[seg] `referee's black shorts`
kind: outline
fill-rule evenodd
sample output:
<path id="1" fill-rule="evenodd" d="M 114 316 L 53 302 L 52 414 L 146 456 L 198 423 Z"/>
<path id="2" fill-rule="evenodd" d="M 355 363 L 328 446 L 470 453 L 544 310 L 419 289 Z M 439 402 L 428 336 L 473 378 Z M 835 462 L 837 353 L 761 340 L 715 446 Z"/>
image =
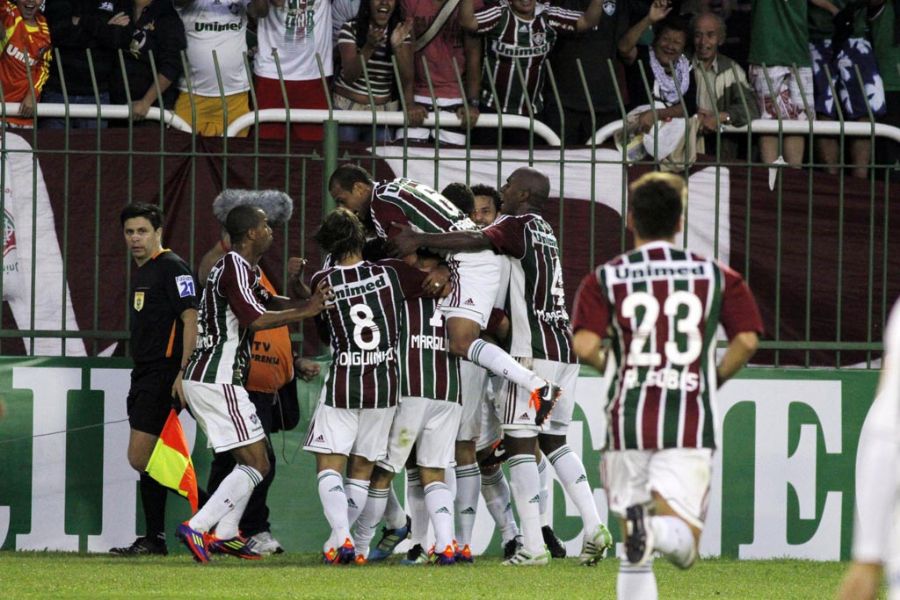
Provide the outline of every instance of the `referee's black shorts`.
<path id="1" fill-rule="evenodd" d="M 135 430 L 158 436 L 162 429 L 173 405 L 171 388 L 178 374 L 180 368 L 179 364 L 166 362 L 135 366 L 131 375 L 131 384 L 126 404 L 130 427 Z"/>

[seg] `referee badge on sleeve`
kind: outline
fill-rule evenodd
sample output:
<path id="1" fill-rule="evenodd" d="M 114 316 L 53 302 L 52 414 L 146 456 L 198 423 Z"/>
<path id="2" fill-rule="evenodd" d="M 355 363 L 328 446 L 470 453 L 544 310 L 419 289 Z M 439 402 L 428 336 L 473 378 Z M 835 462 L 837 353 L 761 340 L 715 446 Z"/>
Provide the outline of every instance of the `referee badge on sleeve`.
<path id="1" fill-rule="evenodd" d="M 133 307 L 136 311 L 140 312 L 144 306 L 144 302 L 145 292 L 141 291 L 137 291 L 134 295 L 133 303 Z"/>

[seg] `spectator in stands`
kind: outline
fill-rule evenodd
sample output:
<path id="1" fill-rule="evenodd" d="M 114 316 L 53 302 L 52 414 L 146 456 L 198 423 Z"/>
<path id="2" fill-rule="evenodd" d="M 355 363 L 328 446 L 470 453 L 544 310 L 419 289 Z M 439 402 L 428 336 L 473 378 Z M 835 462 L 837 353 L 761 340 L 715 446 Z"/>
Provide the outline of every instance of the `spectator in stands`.
<path id="1" fill-rule="evenodd" d="M 533 0 L 512 0 L 507 4 L 492 5 L 476 12 L 473 6 L 474 0 L 461 0 L 459 19 L 463 30 L 482 36 L 486 44 L 484 56 L 487 63 L 485 77 L 493 80 L 497 97 L 494 97 L 489 83 L 482 84 L 481 105 L 492 112 L 523 115 L 540 114 L 543 104 L 542 91 L 544 76 L 543 65 L 560 32 L 582 33 L 596 26 L 603 11 L 602 0 L 592 0 L 585 12 L 567 10 L 541 3 L 541 10 L 537 11 L 538 4 Z M 511 139 L 514 143 L 518 141 L 527 143 L 527 132 L 519 130 Z M 521 79 L 517 72 L 516 63 L 522 68 Z M 523 89 L 522 79 L 527 82 Z"/>
<path id="2" fill-rule="evenodd" d="M 460 145 L 465 143 L 465 120 L 474 128 L 479 115 L 479 97 L 481 77 L 481 41 L 463 32 L 458 20 L 458 0 L 401 0 L 400 5 L 406 19 L 413 19 L 414 49 L 414 105 L 409 110 L 410 128 L 400 131 L 411 139 L 426 140 L 436 135 L 442 142 Z M 439 133 L 417 126 L 437 104 L 441 113 L 455 114 L 464 124 L 463 128 L 450 128 L 441 124 Z M 461 90 L 457 79 L 457 69 L 465 88 Z M 475 10 L 482 8 L 482 0 L 476 0 Z M 434 92 L 434 102 L 431 95 L 432 87 Z M 427 75 L 423 64 L 427 63 Z"/>
<path id="3" fill-rule="evenodd" d="M 413 106 L 412 82 L 413 78 L 413 54 L 411 37 L 412 21 L 404 21 L 401 11 L 396 6 L 396 0 L 364 0 L 360 5 L 357 15 L 342 26 L 338 44 L 341 60 L 340 71 L 334 85 L 333 100 L 334 109 L 368 111 L 398 111 L 401 105 L 397 99 L 392 57 L 396 57 L 406 106 Z M 340 140 L 348 142 L 372 142 L 373 126 L 342 125 L 339 130 Z M 379 142 L 389 141 L 390 129 L 382 125 L 377 131 L 375 139 Z M 369 79 L 364 78 L 363 62 Z"/>
<path id="4" fill-rule="evenodd" d="M 807 0 L 753 0 L 751 38 L 749 56 L 751 81 L 763 119 L 775 119 L 803 121 L 814 118 L 814 114 L 807 114 L 806 106 L 812 108 L 814 100 L 811 65 L 808 41 L 807 10 Z M 782 158 L 792 166 L 799 167 L 803 163 L 805 140 L 803 135 L 786 135 L 783 139 Z M 779 158 L 778 137 L 773 135 L 764 135 L 759 138 L 761 158 L 765 163 L 774 163 Z"/>
<path id="5" fill-rule="evenodd" d="M 110 104 L 109 83 L 113 71 L 117 66 L 117 49 L 127 49 L 130 41 L 130 16 L 121 10 L 114 12 L 115 8 L 111 2 L 85 2 L 78 0 L 47 0 L 44 10 L 54 48 L 58 49 L 63 72 L 64 82 L 60 75 L 59 64 L 50 68 L 48 79 L 41 96 L 41 102 L 98 105 Z M 69 119 L 68 128 L 94 128 L 98 126 L 97 118 Z M 67 125 L 65 118 L 42 118 L 39 123 L 42 128 L 64 129 Z M 106 120 L 100 120 L 99 127 L 106 127 Z M 68 96 L 63 95 L 63 82 Z M 91 65 L 94 72 L 93 80 L 91 74 Z M 86 53 L 90 49 L 90 60 Z"/>
<path id="6" fill-rule="evenodd" d="M 113 68 L 110 89 L 110 99 L 113 104 L 127 104 L 130 98 L 133 120 L 143 120 L 154 103 L 161 108 L 172 109 L 178 89 L 174 86 L 182 72 L 181 52 L 187 47 L 183 24 L 170 0 L 127 0 L 122 4 L 131 18 L 129 29 L 130 39 L 123 57 L 127 80 L 123 80 L 120 67 Z M 155 64 L 156 78 L 151 65 L 151 53 Z"/>
<path id="7" fill-rule="evenodd" d="M 865 38 L 866 16 L 864 4 L 846 0 L 811 0 L 813 5 L 809 7 L 809 45 L 812 61 L 815 109 L 817 118 L 824 120 L 837 120 L 838 112 L 825 69 L 826 65 L 840 101 L 841 115 L 845 121 L 868 121 L 870 109 L 874 117 L 881 117 L 886 112 L 884 88 L 871 43 Z M 870 141 L 868 137 L 852 137 L 848 142 L 853 177 L 867 178 L 870 159 Z M 828 172 L 836 174 L 838 170 L 839 149 L 837 137 L 816 137 L 815 145 L 821 159 L 827 166 Z M 862 79 L 863 88 L 857 78 L 857 68 Z"/>
<path id="8" fill-rule="evenodd" d="M 331 3 L 326 1 L 311 3 L 299 0 L 268 0 L 270 10 L 259 19 L 257 29 L 258 49 L 254 63 L 254 84 L 258 109 L 276 108 L 328 109 L 326 93 L 333 71 Z M 291 140 L 319 141 L 323 139 L 322 125 L 290 124 Z M 269 139 L 284 139 L 286 132 L 285 123 L 267 123 L 259 125 L 259 137 Z M 279 78 L 283 79 L 288 101 L 286 106 Z"/>
<path id="9" fill-rule="evenodd" d="M 0 13 L 5 35 L 0 48 L 0 78 L 5 102 L 20 102 L 18 116 L 5 116 L 6 126 L 25 127 L 32 127 L 35 105 L 47 80 L 51 56 L 51 41 L 49 28 L 36 0 L 16 0 L 15 4 L 4 0 L 0 4 Z M 26 65 L 30 63 L 30 70 Z"/>
<path id="10" fill-rule="evenodd" d="M 898 14 L 895 10 L 894 0 L 869 0 L 867 15 L 876 60 L 883 78 L 886 101 L 886 113 L 879 121 L 900 128 L 900 73 L 897 68 L 900 63 L 900 40 L 898 36 L 900 30 L 897 26 L 896 21 Z M 900 159 L 900 143 L 881 138 L 876 144 L 876 159 L 878 164 L 894 166 Z M 900 177 L 900 171 L 892 171 L 894 179 Z"/>
<path id="11" fill-rule="evenodd" d="M 618 59 L 618 43 L 629 27 L 629 0 L 608 0 L 602 3 L 604 13 L 597 27 L 576 36 L 561 36 L 549 56 L 563 111 L 558 107 L 553 93 L 545 93 L 546 102 L 541 120 L 560 135 L 566 145 L 583 144 L 594 134 L 595 130 L 622 117 L 616 92 L 614 79 L 622 80 L 621 64 Z M 559 0 L 553 4 L 563 9 L 584 11 L 589 5 L 591 0 Z M 576 64 L 580 58 L 588 89 L 586 93 Z M 612 61 L 616 76 L 611 73 L 608 61 Z M 594 121 L 592 125 L 590 106 L 594 108 Z"/>
<path id="12" fill-rule="evenodd" d="M 667 17 L 672 9 L 667 0 L 655 0 L 646 16 L 631 27 L 619 42 L 619 51 L 625 63 L 629 65 L 628 88 L 631 106 L 635 107 L 657 103 L 656 118 L 660 120 L 684 117 L 686 108 L 688 116 L 696 113 L 696 97 L 688 93 L 691 83 L 691 65 L 684 53 L 688 41 L 689 31 L 688 25 L 679 17 Z M 646 110 L 637 116 L 639 130 L 648 132 L 655 122 L 653 110 Z M 653 40 L 651 46 L 638 45 L 639 39 L 651 25 L 653 29 Z M 649 86 L 649 95 L 639 67 L 640 63 Z M 680 102 L 683 98 L 685 108 Z"/>
<path id="13" fill-rule="evenodd" d="M 178 88 L 180 92 L 175 105 L 175 113 L 190 124 L 195 132 L 204 136 L 220 136 L 224 134 L 229 123 L 249 112 L 249 95 L 250 83 L 243 56 L 248 50 L 246 42 L 248 15 L 258 17 L 269 10 L 267 0 L 236 1 L 226 4 L 218 0 L 175 0 L 176 7 L 185 26 L 187 45 L 187 58 L 190 70 L 179 81 Z M 246 137 L 247 129 L 238 134 Z"/>
<path id="14" fill-rule="evenodd" d="M 723 125 L 743 126 L 760 115 L 744 70 L 730 58 L 718 52 L 726 37 L 725 24 L 721 17 L 711 12 L 703 12 L 693 18 L 692 25 L 694 45 L 693 69 L 694 75 L 692 83 L 696 91 L 696 102 L 701 136 L 698 141 L 698 151 L 714 155 L 716 151 L 716 127 Z M 731 160 L 737 157 L 738 145 L 734 139 L 722 137 L 721 160 Z"/>

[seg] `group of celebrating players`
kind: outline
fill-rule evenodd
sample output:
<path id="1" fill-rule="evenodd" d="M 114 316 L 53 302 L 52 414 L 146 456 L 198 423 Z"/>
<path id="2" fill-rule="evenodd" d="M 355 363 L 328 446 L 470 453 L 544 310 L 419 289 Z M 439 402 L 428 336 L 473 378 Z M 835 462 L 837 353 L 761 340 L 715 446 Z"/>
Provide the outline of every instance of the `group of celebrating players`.
<path id="1" fill-rule="evenodd" d="M 621 518 L 625 554 L 617 582 L 619 598 L 656 598 L 656 583 L 650 565 L 656 552 L 685 569 L 694 562 L 704 519 L 716 430 L 715 393 L 753 355 L 763 326 L 752 294 L 740 276 L 726 266 L 676 247 L 686 194 L 683 180 L 661 172 L 644 175 L 631 186 L 627 219 L 636 247 L 585 276 L 576 295 L 571 323 L 566 307 L 558 240 L 541 213 L 550 195 L 550 180 L 535 168 L 515 169 L 500 190 L 501 216 L 483 218 L 467 187 L 451 186 L 443 194 L 407 178 L 375 183 L 360 166 L 342 165 L 331 176 L 328 189 L 340 206 L 325 217 L 315 237 L 327 257 L 323 268 L 311 278 L 309 298 L 298 301 L 271 295 L 260 286 L 257 262 L 273 240 L 264 211 L 250 205 L 233 208 L 224 223 L 233 245 L 211 271 L 200 300 L 197 345 L 185 367 L 182 385 L 186 401 L 216 452 L 232 451 L 238 463 L 205 504 L 177 533 L 198 561 L 206 562 L 212 550 L 256 558 L 236 528 L 250 493 L 268 470 L 264 433 L 240 383 L 253 331 L 314 317 L 331 345 L 331 365 L 303 447 L 316 457 L 318 494 L 332 533 L 322 547 L 325 562 L 339 564 L 383 560 L 409 535 L 413 542 L 405 562 L 447 565 L 473 560 L 470 546 L 480 492 L 501 529 L 508 565 L 547 565 L 556 539 L 542 525 L 547 461 L 578 510 L 584 523 L 580 562 L 593 565 L 612 547 L 613 539 L 599 515 L 582 461 L 566 442 L 580 361 L 610 374 L 608 390 L 597 388 L 596 401 L 606 404 L 607 442 L 600 469 L 612 512 Z M 393 494 L 392 478 L 406 468 L 408 517 Z M 718 324 L 722 324 L 729 343 L 716 364 Z M 499 466 L 500 454 L 508 465 L 508 487 Z M 383 519 L 383 536 L 373 547 L 372 540 Z M 509 505 L 510 494 L 519 517 L 517 526 Z M 435 543 L 426 538 L 430 522 Z"/>

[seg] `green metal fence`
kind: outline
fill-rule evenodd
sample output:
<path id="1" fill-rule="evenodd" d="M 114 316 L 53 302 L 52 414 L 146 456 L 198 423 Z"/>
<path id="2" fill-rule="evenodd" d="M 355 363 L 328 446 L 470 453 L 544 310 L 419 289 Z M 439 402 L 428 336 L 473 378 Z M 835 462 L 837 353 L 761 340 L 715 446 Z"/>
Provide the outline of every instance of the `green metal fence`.
<path id="1" fill-rule="evenodd" d="M 743 129 L 717 123 L 714 154 L 687 160 L 628 159 L 629 130 L 613 145 L 612 132 L 623 129 L 621 122 L 593 127 L 599 132 L 582 146 L 568 147 L 529 108 L 528 115 L 481 115 L 475 127 L 445 112 L 431 115 L 425 125 L 434 129 L 461 128 L 466 134 L 465 146 L 410 141 L 404 109 L 395 113 L 377 111 L 370 94 L 371 111 L 320 110 L 284 109 L 255 110 L 237 121 L 228 115 L 225 94 L 220 92 L 224 126 L 232 135 L 250 126 L 250 137 L 203 138 L 192 134 L 197 112 L 192 100 L 192 119 L 186 123 L 168 111 L 151 111 L 145 123 L 136 122 L 129 106 L 37 104 L 36 126 L 42 117 L 106 119 L 121 126 L 90 130 L 0 129 L 0 143 L 5 167 L 0 174 L 0 206 L 6 225 L 0 293 L 7 301 L 0 309 L 0 352 L 5 353 L 101 354 L 114 342 L 127 343 L 128 317 L 127 287 L 131 266 L 119 234 L 118 211 L 124 203 L 136 200 L 159 202 L 167 212 L 165 241 L 193 265 L 218 238 L 218 227 L 209 209 L 213 196 L 224 187 L 279 188 L 295 199 L 295 215 L 281 227 L 272 259 L 284 279 L 288 256 L 303 254 L 315 265 L 319 254 L 308 240 L 323 213 L 334 206 L 324 186 L 328 175 L 341 161 L 357 161 L 379 177 L 411 176 L 439 188 L 451 180 L 500 186 L 512 168 L 525 164 L 544 170 L 552 181 L 551 219 L 560 237 L 569 301 L 581 275 L 629 246 L 624 215 L 627 204 L 627 181 L 647 170 L 665 168 L 685 176 L 690 194 L 683 240 L 686 246 L 720 258 L 744 273 L 763 308 L 767 329 L 758 359 L 774 365 L 870 365 L 881 351 L 880 332 L 899 287 L 889 276 L 900 253 L 890 229 L 895 164 L 878 164 L 875 139 L 900 141 L 900 130 L 874 123 L 845 122 L 840 112 L 836 122 L 755 121 Z M 758 133 L 776 135 L 780 149 L 786 136 L 801 133 L 810 148 L 821 135 L 836 135 L 840 150 L 838 175 L 827 175 L 813 158 L 799 169 L 763 164 L 756 155 Z M 322 142 L 260 139 L 258 125 L 273 121 L 322 123 Z M 379 126 L 395 126 L 399 140 L 388 144 L 339 143 L 338 123 L 367 123 L 374 135 Z M 847 140 L 861 135 L 869 141 L 870 161 L 866 180 L 849 177 L 843 149 Z M 53 242 L 41 225 L 49 210 L 61 265 L 47 280 L 42 272 L 45 248 Z M 588 65 L 577 63 L 588 106 L 595 106 L 584 74 L 586 68 L 608 68 L 617 82 L 614 65 Z M 548 63 L 544 93 L 562 107 L 555 75 Z M 495 129 L 497 142 L 488 146 L 472 143 L 472 131 Z M 527 130 L 527 144 L 515 146 L 503 142 L 515 128 Z M 737 143 L 738 158 L 724 159 L 721 153 L 725 138 Z M 45 296 L 50 290 L 58 301 L 55 319 L 40 316 L 53 310 Z M 0 103 L 0 119 L 19 110 L 17 103 Z M 624 90 L 615 85 L 620 114 L 626 120 Z M 459 66 L 454 65 L 461 98 L 467 102 Z M 325 66 L 318 60 L 323 85 L 329 97 Z M 65 66 L 57 51 L 54 66 L 63 74 Z M 647 73 L 640 69 L 643 84 L 651 97 Z M 690 156 L 694 140 L 687 136 L 685 155 Z M 690 118 L 683 97 L 680 102 L 686 121 Z M 58 348 L 41 351 L 41 340 Z M 495 86 L 487 79 L 490 94 L 497 98 Z M 658 128 L 652 134 L 656 148 L 660 141 Z M 565 125 L 566 111 L 560 107 L 559 120 Z M 251 66 L 245 56 L 245 68 L 252 82 Z M 20 297 L 27 296 L 30 304 L 23 310 Z M 741 95 L 745 107 L 754 100 Z"/>

